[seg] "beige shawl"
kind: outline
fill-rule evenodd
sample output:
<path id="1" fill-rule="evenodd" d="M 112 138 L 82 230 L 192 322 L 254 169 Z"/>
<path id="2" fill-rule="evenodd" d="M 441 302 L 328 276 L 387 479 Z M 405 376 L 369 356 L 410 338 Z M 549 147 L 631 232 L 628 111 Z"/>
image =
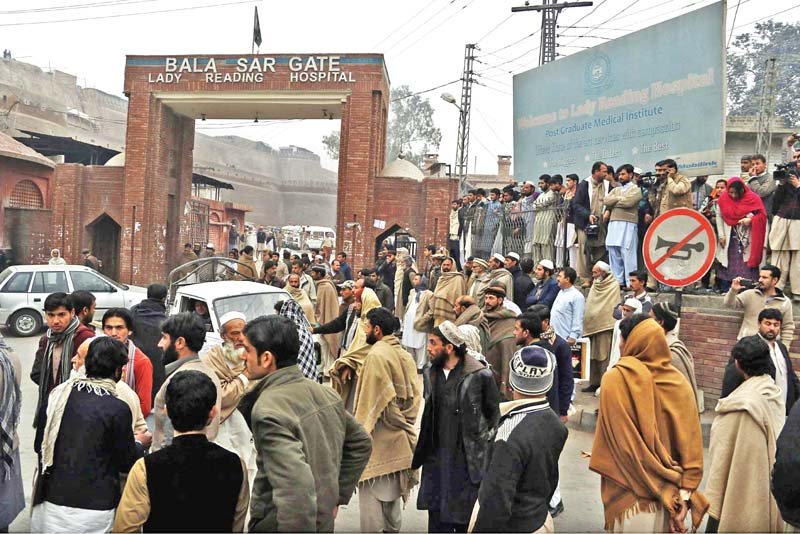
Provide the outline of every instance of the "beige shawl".
<path id="1" fill-rule="evenodd" d="M 698 410 L 701 411 L 699 404 L 697 383 L 694 366 L 693 357 L 691 353 L 682 341 L 678 337 L 674 331 L 666 333 L 666 339 L 670 349 L 671 357 L 671 362 L 674 367 L 686 377 L 692 387 L 696 400 L 698 400 Z"/>
<path id="2" fill-rule="evenodd" d="M 610 330 L 613 330 L 616 320 L 613 316 L 613 312 L 620 299 L 620 289 L 616 277 L 609 273 L 603 280 L 595 280 L 590 289 L 586 301 L 583 329 L 583 335 L 588 336 Z"/>
<path id="3" fill-rule="evenodd" d="M 514 290 L 513 276 L 509 271 L 504 268 L 493 269 L 489 274 L 489 281 L 488 285 L 498 283 L 503 285 L 506 291 L 506 299 L 513 300 L 514 296 L 513 292 Z"/>
<path id="4" fill-rule="evenodd" d="M 417 372 L 416 363 L 409 353 L 404 350 L 396 336 L 389 335 L 372 345 L 364 361 L 357 386 L 354 417 L 372 437 L 373 442 L 370 460 L 361 476 L 361 481 L 367 481 L 384 475 L 410 470 L 417 439 L 415 424 L 421 401 L 421 380 Z"/>
<path id="5" fill-rule="evenodd" d="M 360 375 L 363 364 L 371 346 L 366 343 L 366 334 L 364 330 L 367 321 L 366 314 L 373 309 L 381 307 L 381 303 L 373 290 L 369 288 L 364 288 L 361 297 L 362 304 L 359 323 L 352 341 L 347 349 L 334 363 L 330 370 L 331 385 L 342 397 L 345 402 L 349 399 L 353 380 L 344 380 L 342 376 L 344 369 L 348 368 L 358 377 Z"/>
<path id="6" fill-rule="evenodd" d="M 337 290 L 331 280 L 327 278 L 316 282 L 317 297 L 316 308 L 316 317 L 318 322 L 322 324 L 326 324 L 339 316 L 340 312 L 338 296 Z M 334 354 L 339 344 L 340 333 L 335 333 L 331 334 L 326 334 L 322 336 Z"/>
<path id="7" fill-rule="evenodd" d="M 232 345 L 223 344 L 214 346 L 201 356 L 200 354 L 200 360 L 213 370 L 219 379 L 222 393 L 221 404 L 220 423 L 224 422 L 236 409 L 241 399 L 245 392 L 245 387 L 243 381 L 238 377 L 244 372 L 244 362 L 240 365 L 230 368 L 224 351 L 235 350 Z"/>
<path id="8" fill-rule="evenodd" d="M 396 261 L 397 267 L 394 282 L 395 310 L 395 316 L 396 316 L 402 319 L 404 316 L 406 311 L 402 301 L 402 289 L 405 266 L 405 257 L 412 257 L 412 263 L 411 268 L 414 273 L 419 272 L 415 261 L 412 256 L 410 256 L 408 249 L 404 247 L 399 247 L 397 250 Z"/>
<path id="9" fill-rule="evenodd" d="M 785 422 L 785 410 L 781 391 L 768 374 L 747 379 L 727 397 L 720 400 L 716 408 L 717 416 L 712 425 L 709 451 L 710 465 L 705 493 L 710 502 L 709 514 L 719 520 L 718 532 L 783 532 L 783 523 L 770 487 L 770 474 L 775 461 L 776 440 Z"/>
<path id="10" fill-rule="evenodd" d="M 433 303 L 434 327 L 437 327 L 445 321 L 452 321 L 456 319 L 454 308 L 457 297 L 465 295 L 465 278 L 462 272 L 442 272 L 433 293 Z"/>
<path id="11" fill-rule="evenodd" d="M 316 322 L 314 307 L 306 291 L 300 288 L 294 288 L 288 285 L 285 288 L 291 297 L 296 301 L 303 311 L 310 324 L 315 324 Z"/>

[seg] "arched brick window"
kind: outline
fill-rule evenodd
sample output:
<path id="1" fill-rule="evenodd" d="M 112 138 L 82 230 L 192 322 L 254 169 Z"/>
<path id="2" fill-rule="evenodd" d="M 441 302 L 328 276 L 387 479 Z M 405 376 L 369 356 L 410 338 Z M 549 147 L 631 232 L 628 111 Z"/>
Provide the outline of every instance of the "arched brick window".
<path id="1" fill-rule="evenodd" d="M 32 180 L 21 180 L 13 188 L 9 201 L 9 207 L 32 209 L 42 209 L 44 205 L 42 194 L 37 185 Z"/>

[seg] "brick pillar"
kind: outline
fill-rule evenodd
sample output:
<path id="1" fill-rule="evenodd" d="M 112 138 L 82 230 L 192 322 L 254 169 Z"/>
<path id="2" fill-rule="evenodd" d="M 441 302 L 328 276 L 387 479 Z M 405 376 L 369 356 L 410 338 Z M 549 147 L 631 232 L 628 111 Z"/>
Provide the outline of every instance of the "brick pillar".
<path id="1" fill-rule="evenodd" d="M 194 131 L 194 121 L 174 114 L 147 91 L 131 91 L 126 139 L 125 185 L 122 211 L 123 215 L 120 260 L 120 278 L 122 282 L 144 285 L 158 281 L 165 282 L 171 260 L 175 258 L 175 237 L 168 237 L 169 194 L 173 193 L 181 208 L 188 198 L 191 187 L 191 166 Z M 170 224 L 170 234 L 178 234 L 182 225 L 180 220 Z M 182 208 L 173 211 L 173 217 L 177 213 L 183 218 Z"/>
<path id="2" fill-rule="evenodd" d="M 357 268 L 373 263 L 371 251 L 374 244 L 370 238 L 373 234 L 372 227 L 375 209 L 373 195 L 374 178 L 381 171 L 385 158 L 385 135 L 386 105 L 385 95 L 380 91 L 370 93 L 356 93 L 349 96 L 343 110 L 339 162 L 339 176 L 337 206 L 337 248 L 341 249 L 344 241 L 353 241 L 350 264 Z M 354 222 L 361 224 L 361 229 L 346 229 L 344 224 Z"/>
<path id="3" fill-rule="evenodd" d="M 53 234 L 51 240 L 51 247 L 60 249 L 62 257 L 70 264 L 82 264 L 81 249 L 81 242 L 83 235 L 81 224 L 81 189 L 83 181 L 83 164 L 61 164 L 57 166 L 53 175 L 52 194 L 52 220 Z"/>

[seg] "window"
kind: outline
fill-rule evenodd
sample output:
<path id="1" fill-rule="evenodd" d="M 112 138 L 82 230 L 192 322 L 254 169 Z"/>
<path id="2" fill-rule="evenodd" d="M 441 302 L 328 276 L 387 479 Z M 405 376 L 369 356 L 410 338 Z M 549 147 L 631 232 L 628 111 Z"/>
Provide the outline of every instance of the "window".
<path id="1" fill-rule="evenodd" d="M 74 288 L 74 290 L 83 290 L 91 292 L 113 292 L 113 287 L 104 280 L 92 273 L 79 271 L 71 271 L 70 274 Z"/>
<path id="2" fill-rule="evenodd" d="M 9 201 L 9 206 L 15 208 L 38 209 L 42 209 L 44 206 L 42 195 L 37 185 L 32 180 L 22 180 L 13 187 Z"/>
<path id="3" fill-rule="evenodd" d="M 69 292 L 66 279 L 66 273 L 62 271 L 44 271 L 35 273 L 34 282 L 31 291 L 33 293 L 38 293 Z"/>
<path id="4" fill-rule="evenodd" d="M 214 301 L 214 310 L 218 318 L 231 311 L 238 311 L 244 314 L 248 321 L 262 316 L 275 314 L 274 306 L 279 301 L 285 300 L 290 297 L 285 293 L 281 292 L 273 293 L 261 293 L 240 295 L 220 298 Z"/>
<path id="5" fill-rule="evenodd" d="M 29 272 L 17 272 L 2 289 L 2 293 L 27 293 L 33 273 Z"/>

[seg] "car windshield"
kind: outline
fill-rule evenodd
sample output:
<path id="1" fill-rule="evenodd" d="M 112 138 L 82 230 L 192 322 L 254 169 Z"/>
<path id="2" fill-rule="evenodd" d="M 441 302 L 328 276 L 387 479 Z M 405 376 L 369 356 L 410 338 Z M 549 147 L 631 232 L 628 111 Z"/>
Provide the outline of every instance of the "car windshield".
<path id="1" fill-rule="evenodd" d="M 279 301 L 284 300 L 289 297 L 284 293 L 260 293 L 239 295 L 219 298 L 214 301 L 214 308 L 217 319 L 229 312 L 235 311 L 243 313 L 248 321 L 262 316 L 275 314 L 274 306 Z"/>

